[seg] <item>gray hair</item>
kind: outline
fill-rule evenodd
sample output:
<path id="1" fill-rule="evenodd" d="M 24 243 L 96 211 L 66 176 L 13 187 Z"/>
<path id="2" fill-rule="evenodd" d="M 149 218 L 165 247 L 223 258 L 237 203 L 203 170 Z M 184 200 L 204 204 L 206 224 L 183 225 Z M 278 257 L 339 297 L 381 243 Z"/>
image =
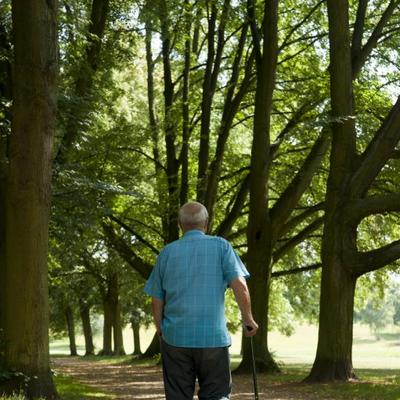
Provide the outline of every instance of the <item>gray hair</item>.
<path id="1" fill-rule="evenodd" d="M 182 225 L 191 226 L 198 226 L 203 225 L 207 221 L 209 216 L 206 208 L 202 203 L 191 201 L 186 203 L 180 208 L 178 217 L 179 221 Z"/>

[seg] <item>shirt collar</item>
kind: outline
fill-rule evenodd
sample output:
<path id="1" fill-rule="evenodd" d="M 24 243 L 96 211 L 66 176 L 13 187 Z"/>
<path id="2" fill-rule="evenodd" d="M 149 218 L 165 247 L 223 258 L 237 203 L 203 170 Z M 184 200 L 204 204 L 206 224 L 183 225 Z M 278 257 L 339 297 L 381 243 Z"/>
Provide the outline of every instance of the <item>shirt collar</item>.
<path id="1" fill-rule="evenodd" d="M 202 230 L 195 229 L 191 229 L 193 230 L 190 230 L 184 233 L 183 237 L 196 236 L 206 235 L 205 234 Z"/>

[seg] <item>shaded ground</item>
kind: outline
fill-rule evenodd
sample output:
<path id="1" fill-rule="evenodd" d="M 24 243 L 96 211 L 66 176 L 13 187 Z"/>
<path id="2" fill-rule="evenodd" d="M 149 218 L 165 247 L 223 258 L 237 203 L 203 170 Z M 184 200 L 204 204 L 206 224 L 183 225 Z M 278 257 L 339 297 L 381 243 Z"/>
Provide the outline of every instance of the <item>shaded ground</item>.
<path id="1" fill-rule="evenodd" d="M 164 400 L 161 368 L 157 366 L 149 366 L 124 364 L 110 364 L 77 357 L 52 358 L 53 368 L 56 372 L 71 376 L 83 383 L 94 386 L 104 392 L 115 395 L 116 400 L 144 399 L 153 400 Z M 259 399 L 290 400 L 288 399 L 304 400 L 321 399 L 321 397 L 313 394 L 310 386 L 294 383 L 276 383 L 268 382 L 268 376 L 258 376 Z M 249 400 L 254 398 L 252 376 L 237 376 L 233 375 L 233 391 L 231 399 L 238 400 Z M 332 398 L 323 397 L 327 400 Z"/>

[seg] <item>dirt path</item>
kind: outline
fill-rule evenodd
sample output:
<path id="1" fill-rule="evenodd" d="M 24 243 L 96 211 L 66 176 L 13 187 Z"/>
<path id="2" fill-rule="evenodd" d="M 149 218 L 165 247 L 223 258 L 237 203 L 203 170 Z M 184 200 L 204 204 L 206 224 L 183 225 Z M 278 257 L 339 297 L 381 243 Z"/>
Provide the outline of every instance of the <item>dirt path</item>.
<path id="1" fill-rule="evenodd" d="M 77 357 L 53 358 L 53 369 L 57 372 L 71 376 L 81 382 L 97 388 L 104 392 L 116 395 L 115 400 L 129 400 L 133 399 L 138 400 L 144 399 L 153 400 L 165 400 L 163 389 L 162 374 L 160 367 L 154 367 L 120 364 L 112 365 Z M 259 376 L 258 379 L 260 400 L 308 400 L 317 399 L 312 394 L 304 392 L 304 385 L 298 384 L 276 384 L 267 383 L 267 376 Z M 254 399 L 252 377 L 242 376 L 233 376 L 233 391 L 231 399 L 236 400 L 247 400 Z"/>

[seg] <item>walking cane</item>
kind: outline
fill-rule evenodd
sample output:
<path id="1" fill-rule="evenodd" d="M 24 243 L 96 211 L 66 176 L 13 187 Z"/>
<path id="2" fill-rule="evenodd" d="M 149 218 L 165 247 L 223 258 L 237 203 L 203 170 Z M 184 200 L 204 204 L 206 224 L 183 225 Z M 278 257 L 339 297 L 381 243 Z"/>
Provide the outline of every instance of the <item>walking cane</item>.
<path id="1" fill-rule="evenodd" d="M 254 389 L 254 398 L 255 400 L 259 400 L 258 392 L 258 388 L 256 372 L 256 366 L 254 352 L 253 338 L 251 335 L 250 340 L 251 351 L 252 361 L 253 383 Z M 246 326 L 247 331 L 251 331 L 253 328 L 250 326 Z"/>

